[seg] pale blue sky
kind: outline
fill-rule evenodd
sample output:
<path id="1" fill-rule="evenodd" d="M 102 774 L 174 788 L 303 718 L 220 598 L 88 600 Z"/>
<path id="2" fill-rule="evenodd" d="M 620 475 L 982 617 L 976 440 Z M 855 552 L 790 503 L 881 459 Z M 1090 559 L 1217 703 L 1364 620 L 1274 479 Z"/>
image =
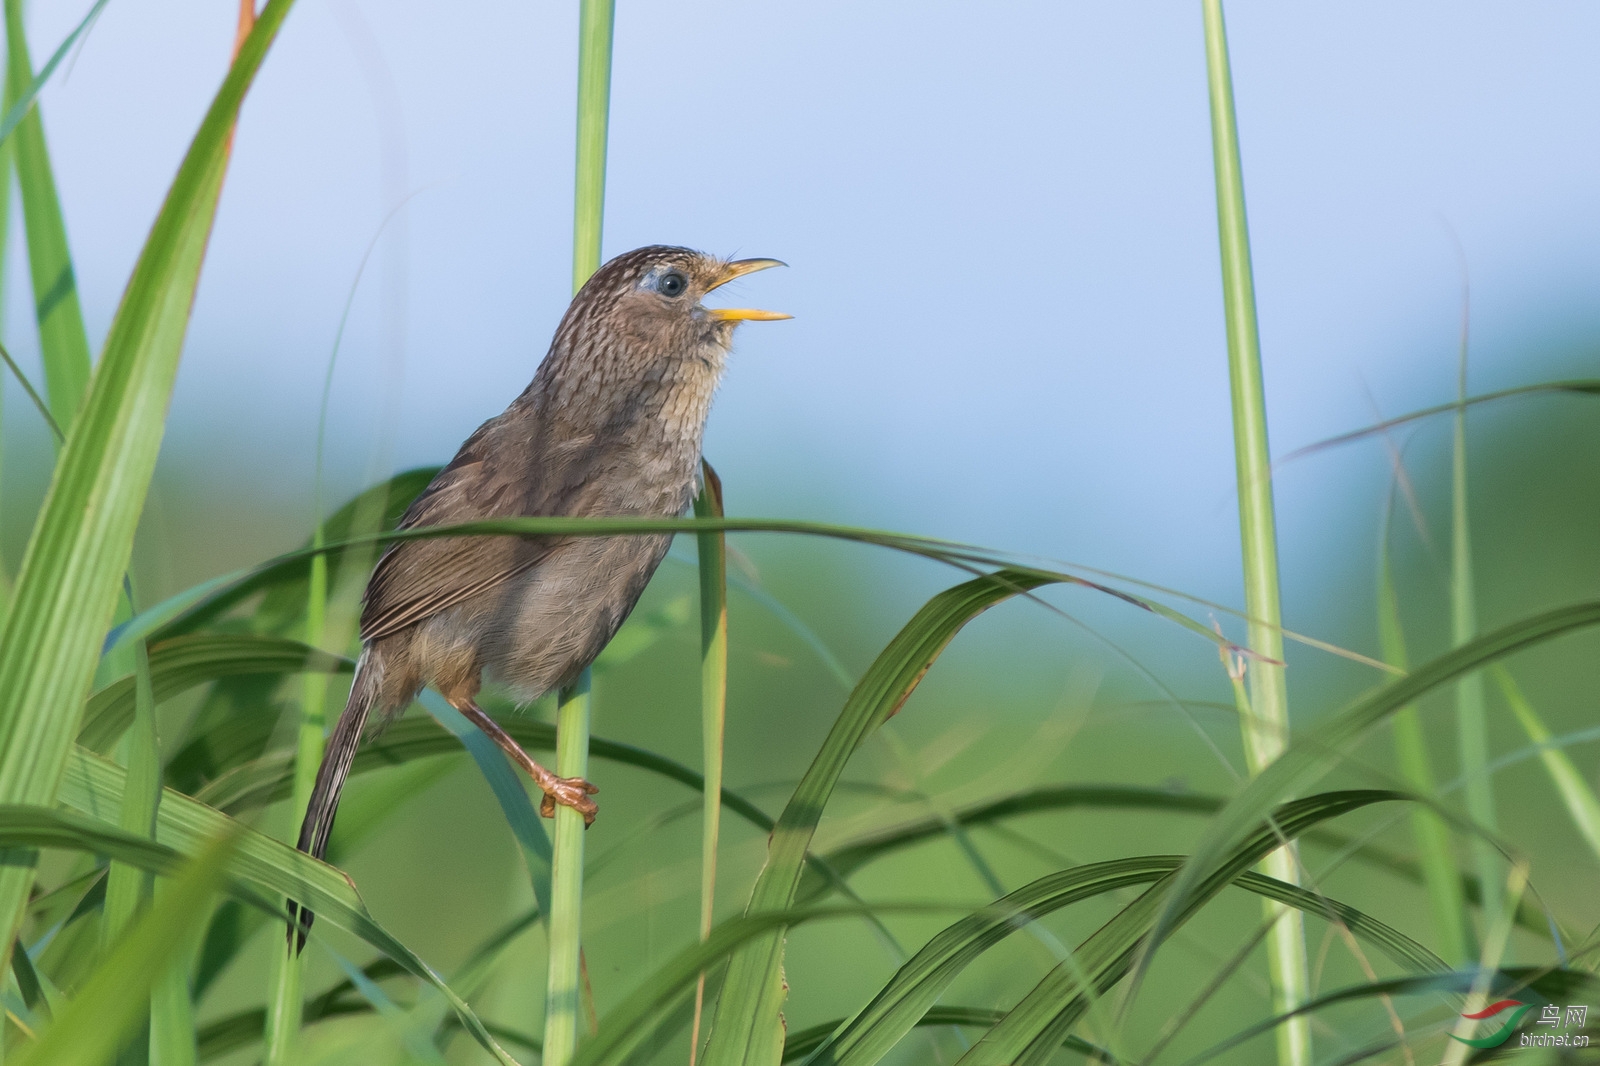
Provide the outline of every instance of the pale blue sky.
<path id="1" fill-rule="evenodd" d="M 606 254 L 657 241 L 787 260 L 792 267 L 743 282 L 737 300 L 795 313 L 793 323 L 744 326 L 707 445 L 739 513 L 792 513 L 948 535 L 1101 565 L 1233 599 L 1237 579 L 1231 446 L 1198 3 L 665 3 L 619 0 Z M 210 476 L 287 488 L 309 485 L 316 402 L 341 309 L 364 250 L 391 206 L 413 192 L 362 280 L 335 381 L 330 463 L 347 484 L 364 471 L 387 418 L 393 465 L 444 460 L 473 425 L 501 409 L 529 377 L 568 298 L 575 3 L 300 0 L 247 104 L 175 403 L 167 459 L 201 456 Z M 1228 7 L 1275 452 L 1370 421 L 1368 389 L 1388 414 L 1451 397 L 1461 300 L 1455 232 L 1471 265 L 1477 387 L 1548 377 L 1528 360 L 1529 340 L 1593 328 L 1600 249 L 1600 6 L 1574 2 L 1293 5 L 1235 0 Z M 223 69 L 234 15 L 224 2 L 112 0 L 81 52 L 42 98 L 91 331 L 97 346 L 162 193 Z M 1385 460 L 1369 447 L 1289 468 L 1279 490 L 1288 566 L 1309 573 L 1328 539 L 1371 530 Z M 33 4 L 33 54 L 42 61 L 88 3 Z M 34 341 L 15 321 L 26 294 L 12 282 L 8 336 L 23 353 Z M 384 393 L 385 350 L 404 354 L 398 390 Z"/>

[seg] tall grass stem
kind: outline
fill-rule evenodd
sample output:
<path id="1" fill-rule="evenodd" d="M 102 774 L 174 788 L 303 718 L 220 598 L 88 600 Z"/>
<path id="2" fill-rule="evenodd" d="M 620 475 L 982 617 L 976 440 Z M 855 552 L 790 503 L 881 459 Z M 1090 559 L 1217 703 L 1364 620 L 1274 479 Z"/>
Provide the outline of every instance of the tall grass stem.
<path id="1" fill-rule="evenodd" d="M 604 202 L 614 10 L 614 0 L 580 0 L 573 246 L 573 292 L 577 292 L 600 265 Z M 556 807 L 552 847 L 551 898 L 543 1066 L 565 1066 L 575 1054 L 579 1021 L 581 970 L 581 914 L 585 823 L 581 815 L 567 806 Z M 586 669 L 576 684 L 561 691 L 557 711 L 556 773 L 563 777 L 586 777 L 591 716 L 591 673 Z"/>
<path id="2" fill-rule="evenodd" d="M 1452 966 L 1465 964 L 1471 951 L 1470 929 L 1459 876 L 1452 852 L 1448 827 L 1434 810 L 1414 804 L 1410 817 L 1440 954 Z M 1418 708 L 1411 704 L 1395 713 L 1392 729 L 1394 746 L 1401 775 L 1417 794 L 1434 797 L 1438 791 Z M 1411 669 L 1388 551 L 1387 521 L 1380 552 L 1378 599 L 1380 642 L 1385 661 L 1402 670 Z"/>
<path id="3" fill-rule="evenodd" d="M 1450 591 L 1452 647 L 1460 647 L 1474 638 L 1477 626 L 1468 508 L 1466 408 L 1459 405 L 1454 418 L 1452 469 L 1452 534 Z M 1456 712 L 1459 750 L 1467 811 L 1478 826 L 1494 831 L 1497 823 L 1489 761 L 1485 699 L 1482 674 L 1474 671 L 1456 683 Z M 1490 842 L 1475 834 L 1469 842 L 1475 870 L 1482 888 L 1482 920 L 1485 930 L 1493 926 L 1503 904 L 1501 857 Z M 1464 276 L 1458 367 L 1458 404 L 1466 398 L 1469 327 L 1469 288 Z"/>
<path id="4" fill-rule="evenodd" d="M 556 806 L 552 866 L 551 910 L 549 918 L 549 957 L 543 1053 L 543 1066 L 565 1066 L 575 1054 L 580 1014 L 581 921 L 585 825 L 582 815 L 568 806 Z M 577 683 L 561 691 L 557 712 L 556 772 L 563 777 L 587 776 L 591 710 L 589 672 L 585 671 Z"/>
<path id="5" fill-rule="evenodd" d="M 1258 657 L 1249 668 L 1249 713 L 1242 717 L 1246 761 L 1251 774 L 1257 774 L 1281 754 L 1288 741 L 1288 702 L 1285 676 L 1274 509 L 1263 380 L 1238 135 L 1226 35 L 1221 0 L 1202 0 L 1205 36 L 1230 379 L 1249 646 Z M 1309 988 L 1302 913 L 1269 901 L 1263 905 L 1273 923 L 1268 948 L 1276 1010 L 1293 1010 L 1306 1000 Z M 1308 1066 L 1311 1060 L 1309 1019 L 1299 1016 L 1278 1029 L 1279 1060 L 1287 1066 Z M 1292 846 L 1285 846 L 1262 862 L 1263 873 L 1297 884 L 1297 861 Z"/>
<path id="6" fill-rule="evenodd" d="M 703 788 L 699 938 L 703 942 L 709 937 L 713 923 L 720 825 L 728 659 L 726 545 L 723 532 L 708 531 L 697 534 L 701 630 L 701 696 L 704 784 Z M 694 506 L 696 517 L 722 517 L 724 513 L 721 481 L 710 464 L 702 461 L 703 486 Z M 697 980 L 691 1029 L 690 1066 L 694 1066 L 699 1050 L 707 975 L 702 971 Z"/>

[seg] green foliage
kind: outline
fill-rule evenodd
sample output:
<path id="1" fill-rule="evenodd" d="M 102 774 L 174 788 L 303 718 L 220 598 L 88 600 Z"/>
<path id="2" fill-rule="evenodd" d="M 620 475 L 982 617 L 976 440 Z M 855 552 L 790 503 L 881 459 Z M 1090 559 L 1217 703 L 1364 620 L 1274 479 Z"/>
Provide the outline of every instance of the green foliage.
<path id="1" fill-rule="evenodd" d="M 1219 3 L 1204 4 L 1247 593 L 1243 613 L 1140 581 L 927 537 L 788 519 L 726 518 L 711 468 L 693 519 L 508 519 L 394 533 L 396 520 L 437 469 L 409 470 L 364 490 L 306 533 L 300 550 L 182 589 L 112 625 L 150 479 L 239 106 L 291 2 L 270 0 L 230 68 L 150 232 L 93 375 L 36 93 L 106 1 L 100 0 L 35 78 L 16 0 L 8 0 L 7 151 L 15 153 L 45 371 L 44 411 L 68 430 L 0 634 L 0 906 L 11 928 L 0 1052 L 21 1063 L 348 1061 L 348 1045 L 372 1062 L 708 1063 L 715 1066 L 923 1061 L 1041 1066 L 1054 1061 L 1263 1062 L 1274 1039 L 1318 1023 L 1336 1062 L 1433 1054 L 1473 989 L 1545 1004 L 1595 1002 L 1595 905 L 1561 880 L 1569 868 L 1600 861 L 1600 811 L 1578 747 L 1600 733 L 1560 731 L 1574 700 L 1516 683 L 1505 660 L 1579 632 L 1600 622 L 1591 590 L 1478 627 L 1476 592 L 1495 572 L 1467 534 L 1465 409 L 1537 393 L 1600 396 L 1590 378 L 1513 387 L 1383 421 L 1317 448 L 1455 413 L 1449 492 L 1453 550 L 1448 602 L 1425 631 L 1386 538 L 1377 580 L 1380 661 L 1280 625 L 1271 481 L 1240 159 Z M 486 690 L 484 706 L 528 750 L 558 750 L 558 772 L 604 775 L 606 808 L 590 833 L 566 810 L 552 843 L 523 782 L 500 751 L 432 693 L 361 748 L 328 864 L 284 843 L 320 748 L 319 707 L 335 705 L 357 646 L 335 623 L 385 542 L 432 536 L 686 533 L 697 545 L 698 618 L 670 571 L 595 668 L 596 690 L 567 694 L 556 726 Z M 1022 644 L 966 635 L 958 662 L 932 670 L 973 619 L 1008 599 L 1001 623 L 1063 615 L 1066 596 L 1089 596 L 1156 630 L 1245 666 L 1244 721 L 1212 729 L 1222 678 L 1183 708 L 1207 745 L 1243 743 L 1252 779 L 1236 785 L 1133 713 L 1120 680 L 1077 709 L 1029 693 Z M 826 540 L 900 554 L 961 574 L 880 646 L 870 635 L 888 612 L 849 574 L 802 575 L 810 593 L 778 596 L 740 551 L 781 537 L 792 548 Z M 613 11 L 599 0 L 582 4 L 574 278 L 599 263 Z M 1288 737 L 1285 643 L 1387 684 L 1331 705 Z M 1573 839 L 1553 864 L 1543 842 L 1500 834 L 1486 815 L 1491 776 L 1525 763 L 1527 788 Z M 1461 779 L 1449 782 L 1435 707 L 1485 670 L 1528 748 L 1494 751 L 1496 703 L 1464 687 Z M 1469 914 L 1511 932 L 1517 964 L 1470 969 Z M 1304 986 L 1272 923 L 1285 911 L 1325 936 Z M 285 899 L 307 904 L 320 917 L 303 964 L 281 969 Z M 1495 922 L 1506 857 L 1537 891 Z M 1397 774 L 1363 742 L 1392 720 Z M 1115 753 L 1066 758 L 1096 742 L 1076 713 L 1113 733 Z M 810 630 L 814 594 L 846 638 Z M 1295 683 L 1297 707 L 1319 698 L 1315 680 Z M 1207 615 L 1245 626 L 1238 646 Z M 470 859 L 441 863 L 431 849 L 450 845 Z M 951 697 L 964 670 L 985 684 Z M 871 663 L 853 686 L 841 661 Z M 703 772 L 691 764 L 697 711 Z M 1173 749 L 1183 780 L 1161 780 Z"/>

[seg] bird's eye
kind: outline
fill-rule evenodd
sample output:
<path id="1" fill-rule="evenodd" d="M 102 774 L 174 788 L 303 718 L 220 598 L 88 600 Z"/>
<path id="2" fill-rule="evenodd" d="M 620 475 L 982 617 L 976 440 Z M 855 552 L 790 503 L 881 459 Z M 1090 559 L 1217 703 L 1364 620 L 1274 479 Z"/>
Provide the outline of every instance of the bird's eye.
<path id="1" fill-rule="evenodd" d="M 657 283 L 657 289 L 663 296 L 674 297 L 681 295 L 688 287 L 688 282 L 682 274 L 675 271 L 669 271 L 661 276 Z"/>

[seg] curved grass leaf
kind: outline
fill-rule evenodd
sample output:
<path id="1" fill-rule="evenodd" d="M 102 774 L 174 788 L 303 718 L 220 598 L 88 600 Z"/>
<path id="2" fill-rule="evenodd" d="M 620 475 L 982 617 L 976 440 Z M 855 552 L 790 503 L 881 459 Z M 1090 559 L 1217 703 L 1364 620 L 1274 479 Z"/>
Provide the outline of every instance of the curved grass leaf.
<path id="1" fill-rule="evenodd" d="M 1546 393 L 1566 393 L 1580 395 L 1600 395 L 1600 379 L 1572 379 L 1518 386 L 1460 399 L 1454 402 L 1432 406 L 1310 444 L 1289 453 L 1279 460 L 1280 465 L 1338 445 L 1383 434 L 1394 428 L 1441 414 L 1454 413 L 1474 405 L 1513 397 Z"/>
<path id="2" fill-rule="evenodd" d="M 757 532 L 795 534 L 873 545 L 940 562 L 972 574 L 994 567 L 1036 575 L 1043 581 L 1089 588 L 1161 617 L 1228 651 L 1251 654 L 1207 626 L 1156 600 L 1136 595 L 1072 573 L 1015 563 L 1013 555 L 962 543 L 934 538 L 800 520 L 739 518 L 522 517 L 482 520 L 357 536 L 287 553 L 253 568 L 208 581 L 198 601 L 192 593 L 181 593 L 172 599 L 191 604 L 157 634 L 163 637 L 190 630 L 251 594 L 281 581 L 297 579 L 309 569 L 308 559 L 319 553 L 342 552 L 405 540 L 467 536 L 596 536 L 647 533 Z M 1175 590 L 1120 575 L 1082 568 L 1087 572 L 1192 602 L 1213 612 L 1237 617 L 1238 610 Z M 1282 637 L 1391 673 L 1390 668 L 1381 661 L 1284 628 Z"/>
<path id="3" fill-rule="evenodd" d="M 803 862 L 824 808 L 851 755 L 866 737 L 900 708 L 950 640 L 970 620 L 997 603 L 1051 580 L 1035 572 L 1004 570 L 949 589 L 930 600 L 880 653 L 852 694 L 772 831 L 767 860 L 753 890 L 746 914 L 755 915 L 784 910 L 792 903 L 801 876 Z M 705 1060 L 706 1066 L 738 1066 L 780 1021 L 782 940 L 781 930 L 755 939 L 732 957 L 713 1019 Z"/>
<path id="4" fill-rule="evenodd" d="M 314 910 L 318 916 L 351 932 L 393 959 L 443 994 L 474 1038 L 506 1066 L 516 1063 L 494 1040 L 471 1009 L 429 966 L 373 919 L 350 878 L 335 868 L 253 830 L 239 828 L 227 873 L 247 887 L 272 897 L 287 896 Z M 125 772 L 113 763 L 79 747 L 70 756 L 59 796 L 67 806 L 96 818 L 114 821 L 120 810 L 126 782 Z M 157 818 L 157 845 L 138 840 L 140 848 L 164 847 L 178 853 L 191 853 L 222 830 L 240 825 L 225 815 L 169 788 L 164 791 Z"/>
<path id="5" fill-rule="evenodd" d="M 155 701 L 160 702 L 198 685 L 226 677 L 307 672 L 347 672 L 353 669 L 353 662 L 294 640 L 245 634 L 204 634 L 172 638 L 150 647 L 150 671 Z M 135 706 L 135 677 L 130 675 L 112 682 L 90 698 L 76 742 L 93 750 L 105 752 L 132 723 Z"/>
<path id="6" fill-rule="evenodd" d="M 1005 1013 L 997 1009 L 956 1006 L 934 1006 L 915 1023 L 918 1027 L 941 1026 L 992 1027 Z M 838 1019 L 791 1033 L 785 1043 L 782 1061 L 787 1063 L 800 1061 L 813 1051 L 835 1030 L 847 1020 Z M 1108 1051 L 1076 1036 L 1068 1036 L 1062 1047 L 1087 1057 L 1090 1061 L 1114 1061 Z"/>
<path id="7" fill-rule="evenodd" d="M 54 799 L 78 727 L 103 637 L 111 617 L 155 464 L 193 298 L 226 166 L 230 136 L 244 96 L 293 0 L 270 0 L 240 50 L 189 148 L 124 293 L 83 406 L 71 427 L 24 557 L 10 614 L 0 635 L 0 802 L 46 804 Z M 9 943 L 21 918 L 34 873 L 30 866 L 0 868 L 0 934 Z"/>
<path id="8" fill-rule="evenodd" d="M 818 1048 L 807 1063 L 859 1066 L 876 1062 L 914 1026 L 957 976 L 979 956 L 1026 923 L 1069 904 L 1120 888 L 1157 882 L 1167 885 L 1184 860 L 1179 856 L 1148 856 L 1090 864 L 1047 875 L 1008 895 L 937 934 L 836 1035 Z M 1376 803 L 1406 800 L 1404 793 L 1364 790 L 1332 793 L 1285 805 L 1276 812 L 1275 823 L 1285 839 L 1292 839 L 1324 821 Z M 1270 827 L 1260 826 L 1231 856 L 1226 871 L 1207 883 L 1210 896 L 1235 880 L 1260 893 L 1266 886 L 1282 886 L 1281 902 L 1323 909 L 1317 896 L 1247 871 L 1250 866 L 1279 845 L 1279 837 Z M 1089 940 L 1120 922 L 1147 931 L 1156 898 L 1148 892 Z M 1080 951 L 1054 973 L 1095 972 L 1094 957 Z M 1416 959 L 1427 958 L 1426 949 L 1414 948 Z M 1397 943 L 1388 931 L 1382 935 L 1386 942 Z"/>
<path id="9" fill-rule="evenodd" d="M 1409 675 L 1389 684 L 1302 732 L 1279 758 L 1245 786 L 1210 822 L 1183 869 L 1179 871 L 1143 952 L 1140 971 L 1191 902 L 1191 897 L 1223 867 L 1243 836 L 1284 796 L 1310 786 L 1340 759 L 1344 748 L 1378 722 L 1433 690 L 1474 669 L 1541 642 L 1600 623 L 1600 602 L 1588 602 L 1548 611 L 1495 630 L 1424 664 Z"/>
<path id="10" fill-rule="evenodd" d="M 738 916 L 716 926 L 706 940 L 689 945 L 662 965 L 602 1019 L 598 1033 L 580 1046 L 571 1066 L 623 1066 L 635 1051 L 670 1022 L 675 1010 L 688 999 L 701 972 L 714 972 L 721 962 L 744 945 L 775 930 L 788 929 L 819 920 L 846 918 L 869 919 L 890 913 L 921 913 L 950 910 L 945 906 L 876 904 L 870 907 L 858 906 L 807 907 Z"/>
<path id="11" fill-rule="evenodd" d="M 358 751 L 351 771 L 353 775 L 397 765 L 411 760 L 459 751 L 461 742 L 430 717 L 405 717 L 388 726 L 381 735 Z M 287 798 L 291 775 L 286 754 L 280 753 L 238 766 L 200 791 L 196 798 L 222 811 L 239 812 Z M 590 743 L 591 756 L 630 765 L 678 782 L 696 791 L 703 790 L 703 777 L 698 772 L 655 752 L 622 742 L 592 736 Z M 552 750 L 556 731 L 552 725 L 516 713 L 493 713 L 494 719 L 523 746 L 531 750 Z M 745 797 L 724 787 L 721 802 L 764 833 L 773 829 L 774 821 Z"/>
<path id="12" fill-rule="evenodd" d="M 1115 785 L 1045 785 L 976 803 L 949 813 L 950 821 L 962 827 L 991 825 L 1016 816 L 1076 809 L 1105 810 L 1147 810 L 1204 815 L 1220 810 L 1228 802 L 1223 797 L 1158 788 Z M 829 887 L 866 866 L 898 851 L 948 835 L 948 823 L 940 816 L 930 816 L 867 834 L 815 858 L 803 877 L 796 899 L 814 903 Z M 1301 840 L 1348 853 L 1349 857 L 1418 885 L 1426 884 L 1421 862 L 1369 844 L 1360 844 L 1347 834 L 1323 827 L 1307 831 Z M 1550 936 L 1549 921 L 1529 900 L 1522 900 L 1515 919 L 1520 927 L 1540 936 Z M 1463 901 L 1478 907 L 1483 903 L 1476 876 L 1462 872 L 1456 876 Z"/>
<path id="13" fill-rule="evenodd" d="M 176 958 L 181 958 L 195 936 L 194 914 L 206 908 L 223 881 L 232 843 L 232 834 L 225 834 L 199 851 L 151 909 L 120 939 L 112 953 L 38 1041 L 16 1059 L 20 1066 L 81 1066 L 108 1061 L 135 1030 L 149 1006 L 150 991 Z M 13 807 L 0 814 L 0 825 L 10 821 L 18 812 Z"/>

